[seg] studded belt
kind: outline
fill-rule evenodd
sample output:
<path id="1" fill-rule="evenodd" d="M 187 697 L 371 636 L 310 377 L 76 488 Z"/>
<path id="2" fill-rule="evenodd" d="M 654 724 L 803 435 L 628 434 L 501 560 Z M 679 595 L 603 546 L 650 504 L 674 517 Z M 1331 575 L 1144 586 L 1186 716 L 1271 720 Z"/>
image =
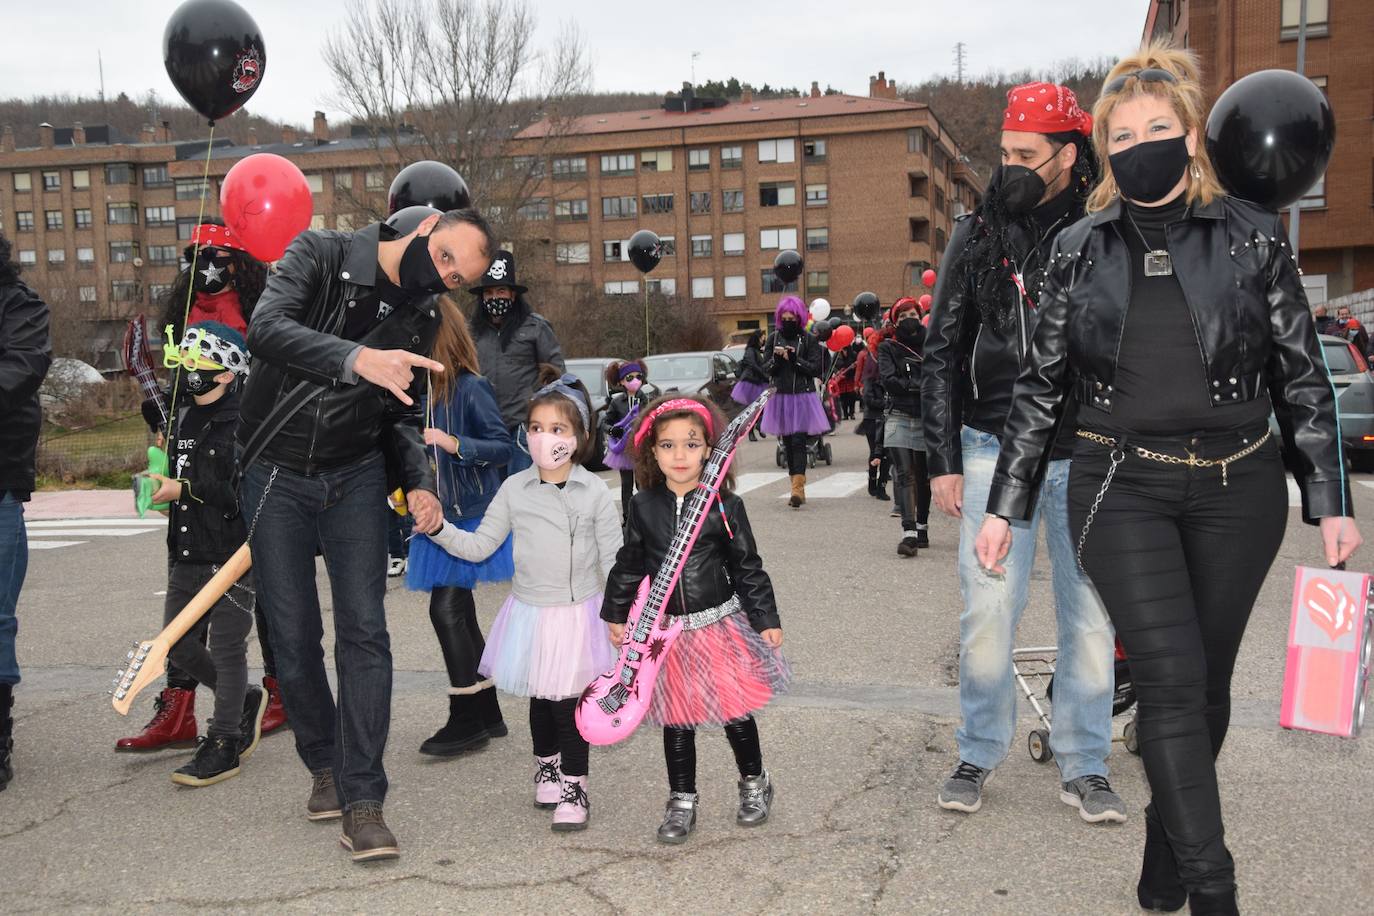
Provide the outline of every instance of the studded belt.
<path id="1" fill-rule="evenodd" d="M 688 630 L 700 629 L 715 623 L 733 614 L 741 611 L 741 604 L 737 593 L 725 602 L 716 606 L 687 614 L 680 617 L 683 622 L 683 629 Z"/>

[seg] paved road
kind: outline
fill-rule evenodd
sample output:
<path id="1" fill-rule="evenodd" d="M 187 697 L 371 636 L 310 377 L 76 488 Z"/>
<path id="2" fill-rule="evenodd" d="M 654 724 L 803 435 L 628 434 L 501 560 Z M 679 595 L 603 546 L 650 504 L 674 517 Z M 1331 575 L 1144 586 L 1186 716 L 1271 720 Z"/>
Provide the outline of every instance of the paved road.
<path id="1" fill-rule="evenodd" d="M 765 757 L 779 790 L 772 822 L 752 832 L 735 828 L 733 766 L 723 736 L 707 733 L 700 742 L 702 817 L 689 845 L 666 849 L 652 840 L 665 793 L 660 743 L 649 728 L 622 746 L 592 753 L 593 827 L 580 835 L 555 835 L 529 802 L 530 754 L 523 706 L 506 700 L 512 735 L 469 757 L 434 762 L 415 751 L 445 715 L 444 675 L 422 596 L 394 588 L 388 602 L 397 673 L 388 769 L 392 782 L 387 814 L 404 848 L 399 862 L 359 868 L 336 844 L 337 824 L 313 825 L 300 816 L 309 784 L 286 732 L 268 738 L 237 779 L 201 790 L 177 788 L 167 778 L 185 755 L 116 756 L 113 740 L 145 721 L 151 702 L 145 695 L 128 721 L 113 713 L 103 692 L 129 641 L 156 630 L 166 565 L 161 535 L 133 523 L 51 521 L 30 531 L 35 541 L 68 544 L 34 551 L 21 607 L 20 651 L 26 677 L 18 696 L 17 780 L 0 798 L 0 868 L 6 911 L 497 912 L 1029 913 L 1132 914 L 1146 789 L 1139 761 L 1115 746 L 1112 778 L 1134 810 L 1124 827 L 1090 827 L 1059 801 L 1055 770 L 1029 760 L 1021 732 L 977 816 L 937 810 L 933 793 L 955 758 L 958 599 L 953 522 L 934 519 L 931 549 L 913 561 L 895 555 L 898 522 L 862 490 L 862 443 L 846 423 L 834 441 L 836 466 L 816 469 L 810 503 L 799 512 L 786 508 L 771 441 L 747 445 L 739 465 L 752 521 L 779 594 L 796 689 L 760 717 Z M 1247 913 L 1368 913 L 1374 754 L 1367 743 L 1282 731 L 1276 726 L 1293 564 L 1317 561 L 1315 535 L 1293 515 L 1282 554 L 1261 596 L 1237 669 L 1235 725 L 1221 762 L 1229 840 L 1236 855 Z M 1036 575 L 1021 644 L 1052 643 L 1048 572 Z M 504 593 L 492 587 L 478 593 L 484 627 Z M 1356 486 L 1360 514 L 1370 518 L 1374 492 Z"/>

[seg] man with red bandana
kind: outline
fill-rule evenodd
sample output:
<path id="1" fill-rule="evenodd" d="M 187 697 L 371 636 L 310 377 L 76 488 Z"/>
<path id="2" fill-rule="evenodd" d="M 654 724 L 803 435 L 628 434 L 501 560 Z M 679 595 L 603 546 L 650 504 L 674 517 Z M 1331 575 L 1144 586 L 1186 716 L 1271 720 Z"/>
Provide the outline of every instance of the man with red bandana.
<path id="1" fill-rule="evenodd" d="M 1043 517 L 1053 575 L 1058 637 L 1051 747 L 1061 775 L 1060 798 L 1089 822 L 1124 821 L 1126 807 L 1107 781 L 1106 758 L 1110 750 L 1113 685 L 1113 632 L 1096 593 L 1077 565 L 1067 508 L 1068 449 L 1064 435 L 1055 450 L 1029 533 L 1016 537 L 1001 578 L 982 570 L 974 553 L 1016 380 L 1027 353 L 1054 235 L 1083 217 L 1085 200 L 1098 175 L 1091 145 L 1091 120 L 1068 88 L 1038 81 L 1012 88 L 1003 114 L 1000 167 L 993 175 L 983 204 L 956 224 L 938 279 L 926 338 L 922 379 L 922 416 L 931 489 L 938 508 L 961 521 L 959 561 L 964 608 L 960 620 L 960 695 L 962 722 L 956 734 L 960 761 L 938 794 L 941 808 L 972 813 L 982 807 L 984 782 L 1007 755 L 1015 735 L 1017 700 L 1011 656 L 1017 625 L 1027 604 L 1039 524 Z M 1070 416 L 1061 427 L 1071 434 L 1075 426 Z"/>

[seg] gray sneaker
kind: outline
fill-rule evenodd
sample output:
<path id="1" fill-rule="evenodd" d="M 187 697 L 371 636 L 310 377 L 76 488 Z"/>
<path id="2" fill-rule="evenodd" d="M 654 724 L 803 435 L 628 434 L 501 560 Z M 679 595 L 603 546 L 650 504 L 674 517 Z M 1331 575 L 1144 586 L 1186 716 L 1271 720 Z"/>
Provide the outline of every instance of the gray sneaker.
<path id="1" fill-rule="evenodd" d="M 993 772 L 961 760 L 953 773 L 945 782 L 938 795 L 938 803 L 943 809 L 974 813 L 981 808 L 982 800 L 981 795 L 983 787 L 991 777 Z"/>
<path id="2" fill-rule="evenodd" d="M 1079 809 L 1080 818 L 1089 823 L 1101 823 L 1105 822 L 1122 823 L 1126 821 L 1126 808 L 1123 800 L 1112 788 L 1105 777 L 1097 775 L 1090 775 L 1075 779 L 1062 785 L 1060 800 Z"/>

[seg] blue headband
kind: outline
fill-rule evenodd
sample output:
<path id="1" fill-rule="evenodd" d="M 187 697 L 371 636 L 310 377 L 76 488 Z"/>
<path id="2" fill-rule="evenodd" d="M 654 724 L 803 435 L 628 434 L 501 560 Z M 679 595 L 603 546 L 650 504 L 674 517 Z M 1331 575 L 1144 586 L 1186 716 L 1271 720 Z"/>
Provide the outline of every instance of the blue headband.
<path id="1" fill-rule="evenodd" d="M 618 371 L 617 376 L 617 381 L 622 380 L 627 376 L 631 374 L 638 373 L 642 376 L 644 373 L 643 367 L 636 360 L 622 365 Z"/>
<path id="2" fill-rule="evenodd" d="M 532 401 L 551 393 L 557 393 L 572 401 L 578 412 L 583 423 L 584 429 L 590 434 L 591 430 L 589 409 L 585 399 L 578 390 L 571 386 L 579 381 L 575 375 L 565 374 L 560 378 L 536 391 L 530 400 Z"/>

